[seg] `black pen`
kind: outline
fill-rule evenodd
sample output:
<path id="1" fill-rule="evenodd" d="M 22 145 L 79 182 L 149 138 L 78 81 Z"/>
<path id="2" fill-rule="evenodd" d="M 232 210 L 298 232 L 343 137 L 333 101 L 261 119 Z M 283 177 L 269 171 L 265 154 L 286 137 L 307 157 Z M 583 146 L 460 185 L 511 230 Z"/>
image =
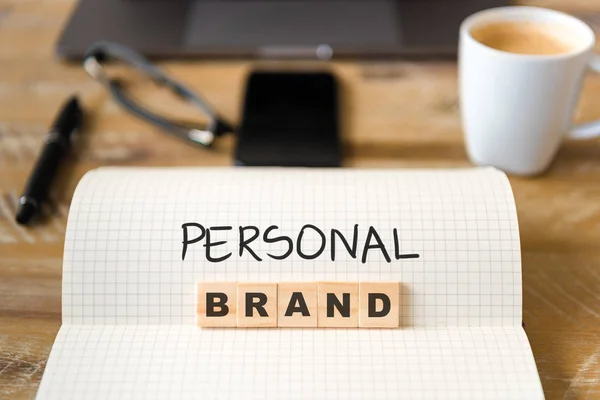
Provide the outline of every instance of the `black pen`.
<path id="1" fill-rule="evenodd" d="M 16 217 L 16 221 L 21 224 L 27 224 L 40 209 L 42 204 L 46 199 L 53 180 L 60 166 L 67 155 L 71 146 L 71 138 L 72 134 L 75 130 L 79 129 L 82 123 L 82 112 L 77 99 L 74 95 L 61 109 L 51 129 L 46 138 L 45 144 L 25 187 L 23 195 L 20 198 Z"/>

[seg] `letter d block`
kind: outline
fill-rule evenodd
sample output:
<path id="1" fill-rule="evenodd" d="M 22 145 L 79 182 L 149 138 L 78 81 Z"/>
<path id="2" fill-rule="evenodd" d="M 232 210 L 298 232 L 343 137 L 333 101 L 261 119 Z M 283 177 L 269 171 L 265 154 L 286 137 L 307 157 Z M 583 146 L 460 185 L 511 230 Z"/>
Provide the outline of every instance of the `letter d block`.
<path id="1" fill-rule="evenodd" d="M 237 311 L 236 286 L 236 282 L 199 282 L 197 288 L 197 322 L 199 327 L 235 327 L 237 322 L 236 317 Z"/>
<path id="2" fill-rule="evenodd" d="M 400 282 L 361 282 L 359 285 L 359 301 L 360 305 L 359 320 L 359 328 L 396 328 L 399 326 L 400 308 Z"/>
<path id="3" fill-rule="evenodd" d="M 237 327 L 255 328 L 272 327 L 277 327 L 277 308 L 278 302 L 277 283 L 244 283 L 237 283 L 237 296 L 238 304 Z"/>

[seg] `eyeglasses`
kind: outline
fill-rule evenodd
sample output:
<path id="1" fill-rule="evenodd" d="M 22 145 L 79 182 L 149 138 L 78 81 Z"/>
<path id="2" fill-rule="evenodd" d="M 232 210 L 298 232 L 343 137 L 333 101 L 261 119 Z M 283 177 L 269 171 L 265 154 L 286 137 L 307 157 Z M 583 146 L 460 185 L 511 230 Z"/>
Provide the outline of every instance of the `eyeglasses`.
<path id="1" fill-rule="evenodd" d="M 116 43 L 104 42 L 98 42 L 89 49 L 84 58 L 83 64 L 84 68 L 89 75 L 104 86 L 111 95 L 115 102 L 127 111 L 173 135 L 185 140 L 204 146 L 210 146 L 215 138 L 229 132 L 234 132 L 234 127 L 222 119 L 217 113 L 202 97 L 185 86 L 166 75 L 162 71 L 133 49 Z M 156 83 L 172 91 L 176 96 L 200 109 L 207 117 L 208 121 L 203 129 L 192 128 L 157 114 L 138 102 L 131 96 L 127 95 L 124 89 L 124 84 L 119 80 L 109 77 L 102 64 L 107 61 L 118 61 L 127 65 L 142 73 Z"/>

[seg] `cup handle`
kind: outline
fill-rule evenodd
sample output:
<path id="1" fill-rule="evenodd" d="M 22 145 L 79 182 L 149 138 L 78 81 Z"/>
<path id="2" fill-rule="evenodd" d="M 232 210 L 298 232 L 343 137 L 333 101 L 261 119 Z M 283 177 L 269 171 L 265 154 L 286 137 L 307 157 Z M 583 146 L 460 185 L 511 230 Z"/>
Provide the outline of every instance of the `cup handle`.
<path id="1" fill-rule="evenodd" d="M 577 125 L 569 132 L 568 137 L 574 139 L 588 139 L 598 137 L 600 136 L 600 120 L 595 121 L 583 124 Z M 594 55 L 589 64 L 589 67 L 596 72 L 600 74 L 600 55 Z"/>

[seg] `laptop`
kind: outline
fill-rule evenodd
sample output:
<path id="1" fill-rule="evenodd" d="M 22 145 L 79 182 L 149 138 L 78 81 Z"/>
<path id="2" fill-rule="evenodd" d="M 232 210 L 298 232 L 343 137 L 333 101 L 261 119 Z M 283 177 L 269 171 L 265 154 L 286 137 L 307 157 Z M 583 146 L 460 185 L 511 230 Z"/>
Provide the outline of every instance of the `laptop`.
<path id="1" fill-rule="evenodd" d="M 404 56 L 456 55 L 459 23 L 469 15 L 480 10 L 508 4 L 506 0 L 236 0 L 80 0 L 57 43 L 56 52 L 63 59 L 80 59 L 91 44 L 100 40 L 114 41 L 132 47 L 153 58 L 212 57 L 240 57 L 324 59 L 335 57 Z"/>

